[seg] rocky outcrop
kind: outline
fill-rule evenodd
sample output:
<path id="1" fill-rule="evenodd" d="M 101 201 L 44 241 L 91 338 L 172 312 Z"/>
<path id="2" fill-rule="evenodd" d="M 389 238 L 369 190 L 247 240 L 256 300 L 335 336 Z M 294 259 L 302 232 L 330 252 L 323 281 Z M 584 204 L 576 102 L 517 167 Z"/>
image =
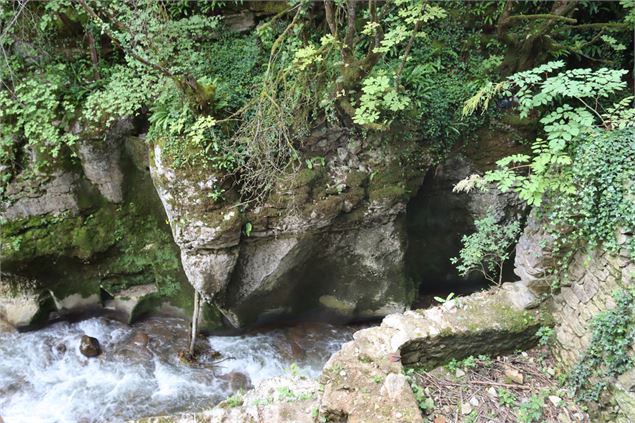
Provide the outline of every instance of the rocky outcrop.
<path id="1" fill-rule="evenodd" d="M 424 420 L 404 370 L 409 366 L 433 368 L 454 359 L 461 359 L 474 354 L 489 354 L 494 355 L 530 347 L 537 341 L 536 332 L 541 324 L 538 311 L 527 311 L 515 306 L 510 289 L 498 289 L 461 298 L 427 310 L 417 310 L 387 316 L 380 325 L 356 332 L 353 341 L 345 344 L 327 362 L 318 381 L 296 378 L 276 378 L 263 382 L 254 390 L 244 395 L 234 396 L 206 412 L 141 419 L 138 423 L 207 421 L 212 422 L 237 422 L 280 423 L 326 421 L 334 422 L 395 423 L 416 423 Z"/>
<path id="2" fill-rule="evenodd" d="M 514 268 L 514 273 L 520 278 L 520 282 L 528 288 L 532 293 L 538 297 L 550 291 L 551 279 L 547 269 L 552 268 L 552 255 L 550 248 L 553 239 L 545 230 L 539 219 L 537 210 L 533 210 L 530 214 L 523 232 L 516 246 Z"/>
<path id="3" fill-rule="evenodd" d="M 4 219 L 11 220 L 51 214 L 56 215 L 67 212 L 76 215 L 79 211 L 77 195 L 77 175 L 71 172 L 55 171 L 38 186 L 34 190 L 32 184 L 24 181 L 17 181 L 9 186 L 6 194 L 9 200 L 5 206 L 2 216 Z"/>
<path id="4" fill-rule="evenodd" d="M 227 285 L 238 256 L 237 246 L 240 238 L 241 218 L 237 210 L 224 211 L 219 208 L 209 209 L 210 202 L 208 195 L 220 188 L 220 176 L 178 173 L 166 164 L 161 147 L 157 143 L 152 151 L 151 160 L 151 168 L 153 180 L 171 226 L 174 239 L 181 250 L 181 261 L 185 272 L 192 286 L 209 300 Z"/>
<path id="5" fill-rule="evenodd" d="M 414 287 L 406 278 L 404 260 L 407 242 L 404 217 L 406 203 L 419 186 L 428 163 L 427 158 L 415 168 L 400 165 L 400 145 L 393 145 L 383 158 L 373 149 L 339 131 L 320 130 L 307 140 L 305 154 L 320 154 L 320 160 L 279 182 L 264 204 L 244 212 L 234 206 L 235 195 L 228 189 L 224 203 L 216 203 L 210 197 L 224 189 L 220 176 L 209 172 L 186 171 L 172 166 L 160 144 L 154 146 L 151 161 L 153 179 L 171 225 L 174 238 L 181 250 L 182 264 L 190 282 L 208 301 L 213 300 L 233 325 L 242 326 L 272 319 L 310 313 L 350 320 L 382 316 L 405 309 L 413 299 Z M 250 231 L 243 229 L 248 223 Z"/>
<path id="6" fill-rule="evenodd" d="M 143 153 L 147 148 L 141 139 L 129 136 L 133 125 L 126 120 L 115 123 L 108 131 L 94 133 L 78 128 L 77 159 L 66 158 L 48 162 L 48 166 L 37 175 L 25 172 L 12 179 L 3 193 L 3 209 L 0 215 L 1 247 L 3 277 L 2 284 L 8 279 L 16 281 L 11 290 L 3 289 L 0 295 L 0 316 L 20 329 L 33 328 L 48 321 L 71 316 L 116 311 L 116 315 L 126 321 L 132 321 L 147 306 L 160 306 L 157 295 L 145 295 L 143 300 L 138 296 L 120 292 L 139 285 L 151 285 L 153 289 L 179 295 L 180 283 L 185 278 L 180 267 L 177 249 L 166 230 L 164 212 L 154 190 Z M 104 308 L 102 287 L 116 298 Z"/>
<path id="7" fill-rule="evenodd" d="M 46 314 L 47 310 L 51 309 L 50 298 L 42 293 L 38 288 L 36 281 L 22 277 L 5 273 L 0 273 L 0 320 L 3 320 L 15 328 L 27 328 L 35 324 Z"/>

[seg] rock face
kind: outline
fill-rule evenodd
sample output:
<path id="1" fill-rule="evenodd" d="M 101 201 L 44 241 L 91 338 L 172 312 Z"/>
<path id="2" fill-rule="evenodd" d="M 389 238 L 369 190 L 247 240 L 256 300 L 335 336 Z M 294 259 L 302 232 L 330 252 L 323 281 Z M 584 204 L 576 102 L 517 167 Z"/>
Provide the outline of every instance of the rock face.
<path id="1" fill-rule="evenodd" d="M 40 186 L 37 192 L 33 193 L 29 188 L 29 184 L 21 183 L 10 184 L 7 195 L 16 198 L 14 202 L 7 204 L 2 215 L 6 219 L 10 220 L 50 214 L 58 214 L 66 212 L 73 214 L 79 213 L 79 209 L 76 191 L 77 191 L 77 176 L 70 172 L 56 171 L 44 182 Z"/>
<path id="2" fill-rule="evenodd" d="M 101 348 L 99 342 L 96 338 L 85 335 L 83 335 L 80 341 L 79 349 L 81 353 L 85 356 L 90 358 L 95 357 L 101 354 Z"/>
<path id="3" fill-rule="evenodd" d="M 46 315 L 48 310 L 52 309 L 50 299 L 41 293 L 35 281 L 22 277 L 5 273 L 0 273 L 0 319 L 5 321 L 15 328 L 22 329 L 27 328 L 35 324 L 37 324 L 42 315 Z"/>
<path id="4" fill-rule="evenodd" d="M 552 255 L 549 247 L 553 239 L 544 231 L 537 214 L 535 210 L 530 213 L 524 230 L 516 246 L 516 250 L 514 266 L 514 273 L 519 277 L 522 284 L 526 286 L 537 296 L 545 293 L 549 291 L 551 282 L 546 270 L 549 268 Z"/>
<path id="5" fill-rule="evenodd" d="M 459 292 L 469 289 L 464 279 L 459 276 L 455 268 L 450 262 L 450 257 L 456 257 L 462 246 L 461 241 L 462 236 L 470 234 L 475 230 L 474 222 L 492 212 L 499 223 L 506 223 L 522 217 L 526 214 L 525 206 L 514 192 L 502 193 L 493 186 L 487 191 L 474 190 L 459 193 L 453 192 L 453 187 L 460 181 L 474 174 L 482 174 L 493 167 L 495 161 L 506 155 L 522 151 L 524 147 L 517 141 L 527 136 L 507 127 L 498 131 L 483 130 L 478 134 L 478 138 L 462 152 L 453 153 L 445 160 L 429 171 L 420 190 L 408 205 L 407 220 L 407 228 L 409 239 L 407 258 L 408 267 L 415 281 L 420 282 L 422 290 L 433 291 L 438 288 Z M 478 286 L 479 277 L 472 277 L 471 283 Z"/>
<path id="6" fill-rule="evenodd" d="M 0 216 L 2 275 L 0 282 L 0 318 L 21 329 L 31 328 L 65 316 L 108 311 L 102 302 L 102 287 L 116 297 L 110 305 L 127 321 L 134 319 L 154 296 L 135 292 L 120 294 L 122 290 L 141 285 L 150 285 L 152 291 L 163 288 L 170 292 L 179 291 L 181 282 L 189 290 L 180 266 L 177 248 L 166 229 L 164 212 L 150 178 L 145 151 L 147 147 L 140 138 L 131 136 L 132 122 L 124 120 L 116 123 L 108 130 L 96 133 L 78 129 L 78 158 L 48 162 L 47 173 L 34 176 L 26 171 L 10 181 L 3 194 Z M 11 282 L 11 290 L 5 282 Z"/>
<path id="7" fill-rule="evenodd" d="M 238 326 L 265 322 L 270 319 L 306 314 L 321 315 L 349 320 L 381 316 L 407 308 L 414 295 L 414 286 L 407 280 L 404 262 L 407 243 L 404 218 L 406 203 L 419 186 L 429 162 L 427 158 L 418 166 L 405 167 L 400 165 L 400 146 L 394 144 L 383 158 L 340 132 L 322 129 L 306 141 L 306 148 L 323 157 L 325 164 L 303 169 L 276 187 L 263 205 L 243 213 L 233 206 L 236 195 L 226 191 L 226 206 L 212 202 L 210 194 L 223 188 L 217 175 L 173 168 L 159 144 L 154 146 L 151 162 L 153 180 L 166 211 L 175 240 L 181 250 L 182 264 L 190 282 L 208 301 L 213 300 L 233 325 Z M 243 228 L 248 222 L 251 229 L 248 234 Z"/>

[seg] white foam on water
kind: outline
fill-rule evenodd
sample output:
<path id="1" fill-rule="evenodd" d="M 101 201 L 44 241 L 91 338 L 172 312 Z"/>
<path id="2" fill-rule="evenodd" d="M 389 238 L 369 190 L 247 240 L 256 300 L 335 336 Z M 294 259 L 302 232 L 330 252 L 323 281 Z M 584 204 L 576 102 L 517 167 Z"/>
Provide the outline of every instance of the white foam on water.
<path id="1" fill-rule="evenodd" d="M 132 327 L 103 318 L 95 318 L 76 323 L 57 323 L 39 331 L 26 333 L 0 333 L 0 415 L 6 423 L 34 423 L 119 422 L 145 416 L 200 410 L 212 406 L 232 393 L 227 382 L 218 376 L 235 370 L 249 376 L 254 385 L 265 379 L 284 374 L 294 362 L 302 374 L 315 377 L 332 352 L 351 337 L 352 329 L 340 329 L 326 325 L 297 329 L 294 336 L 289 336 L 290 330 L 279 329 L 238 336 L 214 336 L 209 338 L 210 347 L 222 354 L 223 359 L 216 368 L 187 366 L 178 360 L 177 353 L 187 341 L 187 324 L 183 319 L 166 318 L 138 324 Z M 97 358 L 88 359 L 79 352 L 79 340 L 84 333 L 100 340 L 104 353 Z M 146 331 L 151 341 L 147 350 L 129 352 L 130 343 L 127 339 L 137 330 Z M 54 348 L 62 342 L 66 345 L 66 353 L 58 353 Z"/>

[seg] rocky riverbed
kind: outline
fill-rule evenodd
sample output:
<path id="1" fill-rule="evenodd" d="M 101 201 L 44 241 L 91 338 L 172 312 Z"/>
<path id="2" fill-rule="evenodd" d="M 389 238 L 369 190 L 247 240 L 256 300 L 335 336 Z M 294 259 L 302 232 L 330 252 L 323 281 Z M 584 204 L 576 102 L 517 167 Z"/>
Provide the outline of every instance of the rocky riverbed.
<path id="1" fill-rule="evenodd" d="M 20 333 L 0 329 L 0 415 L 5 423 L 42 422 L 118 422 L 150 415 L 195 411 L 210 407 L 241 389 L 245 389 L 266 379 L 292 372 L 316 377 L 329 356 L 351 337 L 355 328 L 316 324 L 305 324 L 279 329 L 272 329 L 231 336 L 210 336 L 199 341 L 200 346 L 208 351 L 198 366 L 191 366 L 179 361 L 178 352 L 186 348 L 188 327 L 187 321 L 179 318 L 153 318 L 131 326 L 104 318 L 94 318 L 75 323 L 59 322 L 37 332 Z M 94 358 L 86 358 L 79 350 L 82 335 L 94 336 L 101 344 L 102 354 Z M 220 355 L 209 353 L 216 350 Z"/>

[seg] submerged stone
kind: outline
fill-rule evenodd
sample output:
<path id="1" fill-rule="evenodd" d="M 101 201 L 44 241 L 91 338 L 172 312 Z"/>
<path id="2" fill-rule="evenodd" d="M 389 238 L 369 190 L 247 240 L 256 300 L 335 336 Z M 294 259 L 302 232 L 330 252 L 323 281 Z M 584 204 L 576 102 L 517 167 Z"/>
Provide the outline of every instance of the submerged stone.
<path id="1" fill-rule="evenodd" d="M 81 337 L 79 349 L 81 353 L 85 356 L 90 358 L 95 357 L 101 354 L 101 348 L 99 342 L 96 338 L 85 335 Z"/>

